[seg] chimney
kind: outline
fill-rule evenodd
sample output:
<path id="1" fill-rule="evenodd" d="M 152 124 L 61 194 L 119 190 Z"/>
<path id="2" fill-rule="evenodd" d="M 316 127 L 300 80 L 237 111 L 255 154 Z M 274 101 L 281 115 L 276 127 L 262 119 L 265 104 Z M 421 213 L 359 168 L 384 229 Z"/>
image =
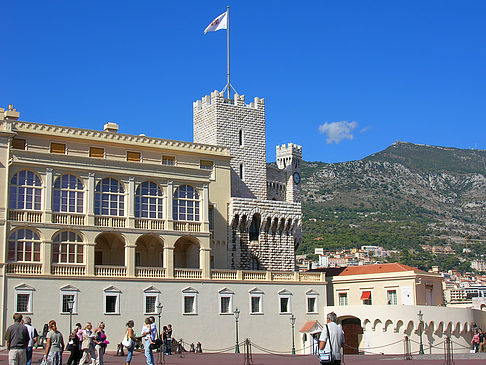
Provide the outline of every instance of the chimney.
<path id="1" fill-rule="evenodd" d="M 119 127 L 118 124 L 117 124 L 113 122 L 107 122 L 104 126 L 104 131 L 106 132 L 110 132 L 114 133 L 118 132 Z"/>

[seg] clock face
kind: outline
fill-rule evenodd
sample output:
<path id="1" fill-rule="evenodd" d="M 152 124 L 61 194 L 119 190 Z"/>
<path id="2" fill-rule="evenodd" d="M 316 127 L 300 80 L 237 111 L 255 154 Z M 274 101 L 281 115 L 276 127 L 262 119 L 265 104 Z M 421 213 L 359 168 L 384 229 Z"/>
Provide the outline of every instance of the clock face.
<path id="1" fill-rule="evenodd" d="M 293 177 L 295 184 L 299 184 L 301 180 L 300 174 L 297 172 L 296 171 L 293 175 Z"/>

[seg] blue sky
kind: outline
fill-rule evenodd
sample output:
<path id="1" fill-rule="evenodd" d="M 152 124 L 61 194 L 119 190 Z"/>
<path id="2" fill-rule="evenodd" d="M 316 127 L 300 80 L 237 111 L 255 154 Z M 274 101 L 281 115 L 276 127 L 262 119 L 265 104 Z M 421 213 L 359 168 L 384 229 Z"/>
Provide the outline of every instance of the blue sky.
<path id="1" fill-rule="evenodd" d="M 486 148 L 486 41 L 485 1 L 272 1 L 192 1 L 176 2 L 154 1 L 10 1 L 3 2 L 0 40 L 2 44 L 0 106 L 15 105 L 24 120 L 101 130 L 107 120 L 119 123 L 121 132 L 192 141 L 192 102 L 216 89 L 221 90 L 226 82 L 226 35 L 224 30 L 203 35 L 204 28 L 230 4 L 231 48 L 231 82 L 240 94 L 245 94 L 249 103 L 255 96 L 266 98 L 268 161 L 275 161 L 275 145 L 290 142 L 301 143 L 305 160 L 331 162 L 355 160 L 381 150 L 398 140 L 416 143 L 463 148 Z"/>

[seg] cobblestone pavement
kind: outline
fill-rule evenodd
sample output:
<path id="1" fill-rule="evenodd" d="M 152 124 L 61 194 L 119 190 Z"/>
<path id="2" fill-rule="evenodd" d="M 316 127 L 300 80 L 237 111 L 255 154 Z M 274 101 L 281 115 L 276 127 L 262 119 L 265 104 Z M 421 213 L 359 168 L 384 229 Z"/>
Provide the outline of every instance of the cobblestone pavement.
<path id="1" fill-rule="evenodd" d="M 444 365 L 444 355 L 428 355 L 414 356 L 412 361 L 403 360 L 403 356 L 395 355 L 348 355 L 344 359 L 344 364 L 375 365 L 380 362 L 384 365 L 392 365 L 396 364 L 411 365 L 419 364 L 436 365 Z M 165 356 L 165 364 L 170 365 L 244 365 L 244 354 L 237 354 L 229 353 L 217 354 L 205 353 L 201 354 L 185 353 L 183 359 L 177 355 Z M 309 355 L 284 355 L 252 354 L 253 365 L 319 365 L 317 357 Z M 486 353 L 480 354 L 454 354 L 454 365 L 460 365 L 464 364 L 471 365 L 474 363 L 486 363 Z M 108 365 L 121 364 L 125 364 L 125 357 L 116 356 L 110 352 L 104 356 L 104 364 Z M 144 365 L 146 360 L 143 352 L 135 352 L 131 365 Z M 33 365 L 39 364 L 43 354 L 41 350 L 34 351 L 33 361 Z M 8 364 L 8 355 L 6 349 L 0 352 L 0 364 Z M 63 364 L 66 364 L 69 353 L 65 353 L 63 357 Z M 156 365 L 159 364 L 157 357 L 158 354 L 155 354 Z"/>

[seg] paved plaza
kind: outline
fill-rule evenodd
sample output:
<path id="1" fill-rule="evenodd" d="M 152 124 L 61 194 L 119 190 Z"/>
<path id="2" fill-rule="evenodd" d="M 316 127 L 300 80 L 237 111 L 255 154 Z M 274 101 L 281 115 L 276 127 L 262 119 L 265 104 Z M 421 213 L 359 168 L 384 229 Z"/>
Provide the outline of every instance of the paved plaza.
<path id="1" fill-rule="evenodd" d="M 185 353 L 182 358 L 177 355 L 166 356 L 163 363 L 169 365 L 197 365 L 245 365 L 245 354 L 221 353 L 217 354 L 211 353 Z M 444 365 L 444 358 L 440 355 L 429 355 L 415 356 L 413 360 L 405 361 L 402 356 L 392 355 L 385 356 L 377 355 L 347 355 L 344 360 L 344 364 L 375 365 L 379 362 L 384 365 L 402 364 L 407 365 L 420 364 L 424 363 L 428 365 Z M 307 355 L 290 355 L 252 354 L 253 365 L 318 365 L 319 363 L 315 356 Z M 486 353 L 481 354 L 455 354 L 454 359 L 454 365 L 480 363 L 486 363 Z M 104 358 L 104 364 L 108 365 L 113 364 L 125 364 L 125 357 L 117 356 L 112 352 L 108 352 Z M 133 365 L 144 365 L 146 360 L 143 352 L 135 352 L 132 362 Z M 36 365 L 40 363 L 43 354 L 42 350 L 34 351 L 33 362 Z M 6 349 L 0 352 L 0 364 L 7 364 L 8 355 Z M 69 353 L 65 352 L 63 358 L 63 364 L 66 363 Z M 155 353 L 156 365 L 158 364 L 157 357 Z"/>

